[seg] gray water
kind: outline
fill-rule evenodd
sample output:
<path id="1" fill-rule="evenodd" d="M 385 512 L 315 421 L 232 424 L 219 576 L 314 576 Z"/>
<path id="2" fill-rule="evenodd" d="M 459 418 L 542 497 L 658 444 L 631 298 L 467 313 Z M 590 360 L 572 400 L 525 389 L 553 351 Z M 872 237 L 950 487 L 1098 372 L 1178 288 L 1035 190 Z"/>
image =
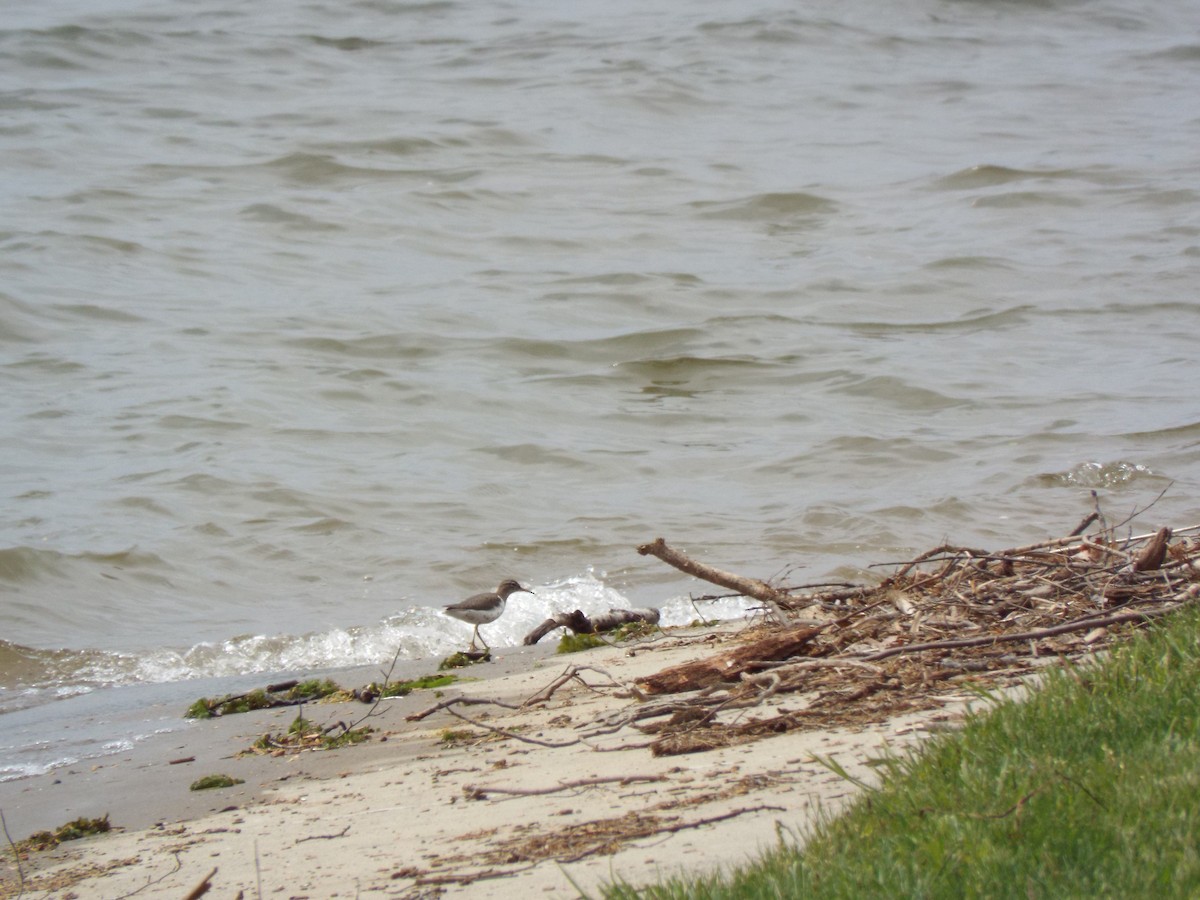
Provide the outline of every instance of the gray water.
<path id="1" fill-rule="evenodd" d="M 1066 533 L 1092 508 L 1092 489 L 1114 522 L 1166 493 L 1137 523 L 1142 530 L 1200 520 L 1200 411 L 1197 404 L 1200 238 L 1200 11 L 1183 0 L 1059 2 L 778 3 L 292 2 L 18 0 L 6 3 L 0 38 L 0 497 L 0 710 L 113 685 L 352 664 L 439 654 L 462 643 L 470 631 L 437 608 L 512 575 L 535 588 L 485 634 L 511 644 L 552 609 L 663 605 L 671 623 L 696 617 L 687 595 L 710 591 L 634 549 L 657 535 L 724 569 L 797 583 L 868 577 L 868 564 L 908 558 L 945 540 L 997 548 Z"/>

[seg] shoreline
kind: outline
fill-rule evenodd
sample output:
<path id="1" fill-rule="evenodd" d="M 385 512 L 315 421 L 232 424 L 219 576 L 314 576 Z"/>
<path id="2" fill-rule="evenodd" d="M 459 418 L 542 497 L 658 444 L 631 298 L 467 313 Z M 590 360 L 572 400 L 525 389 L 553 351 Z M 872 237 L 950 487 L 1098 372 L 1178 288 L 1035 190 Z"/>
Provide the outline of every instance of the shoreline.
<path id="1" fill-rule="evenodd" d="M 705 629 L 678 629 L 649 642 L 554 656 L 552 644 L 495 650 L 495 661 L 463 671 L 464 680 L 441 690 L 442 698 L 464 697 L 520 705 L 575 665 L 590 687 L 572 678 L 541 704 L 525 711 L 490 705 L 466 707 L 469 725 L 444 708 L 416 722 L 405 719 L 439 702 L 428 689 L 380 703 L 371 740 L 353 747 L 277 755 L 236 755 L 264 732 L 285 730 L 298 711 L 291 707 L 224 716 L 148 740 L 117 757 L 0 785 L 0 800 L 13 840 L 82 816 L 109 816 L 115 832 L 64 844 L 24 862 L 26 897 L 47 897 L 70 886 L 94 896 L 182 897 L 216 867 L 211 883 L 225 895 L 265 896 L 283 888 L 312 896 L 356 896 L 364 890 L 386 890 L 389 896 L 514 896 L 535 892 L 588 890 L 618 878 L 638 883 L 676 872 L 741 864 L 784 835 L 799 836 L 823 812 L 832 814 L 859 791 L 816 759 L 833 757 L 855 778 L 872 781 L 870 758 L 911 747 L 935 721 L 945 726 L 959 714 L 967 696 L 942 696 L 934 707 L 872 725 L 794 732 L 699 753 L 654 757 L 642 735 L 624 733 L 576 743 L 579 729 L 638 703 L 617 687 L 686 661 L 708 657 L 738 641 L 746 622 Z M 359 703 L 307 704 L 303 715 L 318 722 L 359 719 L 369 707 Z M 192 792 L 190 782 L 210 774 L 228 774 L 245 782 L 229 788 Z M 411 660 L 396 668 L 395 680 L 428 673 L 434 661 Z M 338 673 L 346 687 L 378 677 L 374 668 Z M 0 887 L 15 894 L 17 874 L 9 852 Z M 458 741 L 441 740 L 447 730 L 465 734 Z"/>

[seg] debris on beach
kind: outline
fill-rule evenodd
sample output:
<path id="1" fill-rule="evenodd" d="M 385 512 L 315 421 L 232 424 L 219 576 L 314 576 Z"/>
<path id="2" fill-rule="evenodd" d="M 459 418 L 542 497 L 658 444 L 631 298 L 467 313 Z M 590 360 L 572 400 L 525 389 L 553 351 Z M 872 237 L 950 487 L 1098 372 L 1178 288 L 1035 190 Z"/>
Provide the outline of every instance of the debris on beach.
<path id="1" fill-rule="evenodd" d="M 578 609 L 568 613 L 555 613 L 527 634 L 523 640 L 524 645 L 535 645 L 548 633 L 559 628 L 569 629 L 574 635 L 596 635 L 603 632 L 612 632 L 614 639 L 618 640 L 632 636 L 641 636 L 654 632 L 660 620 L 660 610 L 656 608 L 638 609 L 612 609 L 607 613 L 589 617 Z"/>
<path id="2" fill-rule="evenodd" d="M 652 736 L 651 742 L 626 740 L 629 747 L 649 747 L 656 757 L 700 752 L 793 731 L 866 726 L 908 712 L 937 708 L 951 696 L 1017 684 L 1049 663 L 1093 653 L 1200 597 L 1200 525 L 1122 537 L 1096 512 L 1067 536 L 998 551 L 944 544 L 901 564 L 877 583 L 810 590 L 783 588 L 694 561 L 660 538 L 638 549 L 687 573 L 763 602 L 761 613 L 740 632 L 670 637 L 666 641 L 710 641 L 728 648 L 623 684 L 586 665 L 573 666 L 519 707 L 545 705 L 561 687 L 574 682 L 594 691 L 610 690 L 635 701 L 603 718 L 578 726 L 576 736 L 545 742 L 458 712 L 466 698 L 450 698 L 407 717 L 414 722 L 442 709 L 496 737 L 557 746 L 612 740 L 629 731 Z M 662 644 L 662 640 L 631 645 L 630 654 Z M 472 705 L 489 703 L 485 698 L 471 698 Z M 1087 533 L 1099 518 L 1102 528 Z"/>
<path id="3" fill-rule="evenodd" d="M 235 786 L 244 783 L 243 779 L 238 778 L 224 774 L 215 774 L 202 777 L 195 781 L 190 785 L 189 790 L 194 791 L 217 789 Z"/>
<path id="4" fill-rule="evenodd" d="M 1011 684 L 1053 661 L 1089 654 L 1200 597 L 1200 546 L 1199 525 L 1120 538 L 1115 528 L 1085 533 L 1098 516 L 1092 515 L 1069 536 L 996 552 L 945 544 L 906 562 L 876 585 L 796 592 L 717 570 L 688 558 L 659 539 L 638 549 L 687 572 L 762 600 L 767 623 L 748 633 L 759 641 L 720 657 L 695 661 L 639 680 L 635 687 L 645 695 L 673 695 L 667 700 L 646 704 L 632 716 L 639 731 L 658 735 L 651 749 L 657 756 L 695 752 L 797 729 L 831 728 L 881 721 L 899 713 L 936 706 L 941 695 L 971 684 L 982 686 Z M 764 718 L 746 718 L 745 711 L 786 693 L 802 696 L 805 705 Z M 788 633 L 797 631 L 805 639 L 799 649 L 763 645 Z"/>

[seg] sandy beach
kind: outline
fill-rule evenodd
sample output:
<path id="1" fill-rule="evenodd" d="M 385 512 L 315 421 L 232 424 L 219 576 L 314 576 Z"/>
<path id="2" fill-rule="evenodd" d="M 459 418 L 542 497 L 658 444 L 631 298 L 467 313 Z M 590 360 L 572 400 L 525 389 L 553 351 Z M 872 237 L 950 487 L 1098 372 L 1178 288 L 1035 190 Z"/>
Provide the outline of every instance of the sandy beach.
<path id="1" fill-rule="evenodd" d="M 550 646 L 497 650 L 496 659 L 465 672 L 473 680 L 380 703 L 369 722 L 377 731 L 370 742 L 337 750 L 265 755 L 241 754 L 261 733 L 283 731 L 297 713 L 293 707 L 209 719 L 90 768 L 74 767 L 0 786 L 0 798 L 13 839 L 83 816 L 109 815 L 114 831 L 32 855 L 23 864 L 25 897 L 183 897 L 211 874 L 211 896 L 351 897 L 374 893 L 399 897 L 571 896 L 619 878 L 639 884 L 668 874 L 737 865 L 781 838 L 797 838 L 822 810 L 835 812 L 857 789 L 818 760 L 833 758 L 856 778 L 872 780 L 872 759 L 899 750 L 958 717 L 962 698 L 944 697 L 937 708 L 851 729 L 797 731 L 704 752 L 654 757 L 645 734 L 627 726 L 597 736 L 598 727 L 640 703 L 628 690 L 636 680 L 683 662 L 713 655 L 733 644 L 742 625 L 675 633 L 643 645 L 607 647 L 555 657 Z M 321 723 L 360 718 L 369 707 L 359 703 L 309 704 L 304 715 Z M 219 773 L 244 780 L 239 786 L 198 792 L 188 790 L 195 778 Z M 9 853 L 2 882 L 7 897 L 19 891 L 19 876 Z M 450 705 L 414 721 L 410 717 L 457 697 L 493 702 Z M 543 703 L 526 702 L 558 683 Z M 795 695 L 779 699 L 779 706 L 796 705 Z M 575 678 L 559 677 L 578 666 Z"/>

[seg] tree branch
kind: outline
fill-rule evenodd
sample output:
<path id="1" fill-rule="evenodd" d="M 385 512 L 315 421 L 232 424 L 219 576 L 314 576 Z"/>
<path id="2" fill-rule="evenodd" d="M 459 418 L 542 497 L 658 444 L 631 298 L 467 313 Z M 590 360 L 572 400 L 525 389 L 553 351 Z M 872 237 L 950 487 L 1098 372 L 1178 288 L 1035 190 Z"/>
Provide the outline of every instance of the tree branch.
<path id="1" fill-rule="evenodd" d="M 654 541 L 636 548 L 639 555 L 652 555 L 685 573 L 709 582 L 736 591 L 741 595 L 748 596 L 770 603 L 785 601 L 789 595 L 760 580 L 741 576 L 692 560 L 683 553 L 668 546 L 661 536 Z"/>

